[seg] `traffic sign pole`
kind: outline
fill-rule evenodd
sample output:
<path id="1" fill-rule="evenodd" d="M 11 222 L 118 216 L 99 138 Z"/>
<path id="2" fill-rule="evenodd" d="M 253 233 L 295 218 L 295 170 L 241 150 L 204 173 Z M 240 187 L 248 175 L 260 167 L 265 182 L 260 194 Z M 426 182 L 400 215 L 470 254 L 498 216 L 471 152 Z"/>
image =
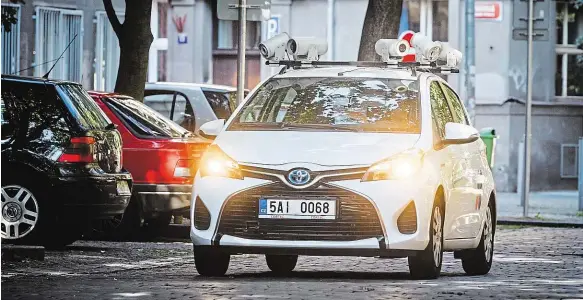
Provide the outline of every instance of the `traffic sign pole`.
<path id="1" fill-rule="evenodd" d="M 237 87 L 237 105 L 243 102 L 244 98 L 244 93 L 246 73 L 246 63 L 245 59 L 246 53 L 246 33 L 247 28 L 246 24 L 247 16 L 247 0 L 239 0 L 238 11 L 239 9 L 239 35 L 238 50 Z"/>
<path id="2" fill-rule="evenodd" d="M 523 201 L 523 216 L 528 217 L 529 196 L 530 178 L 531 152 L 531 131 L 532 97 L 533 66 L 533 44 L 534 10 L 534 0 L 529 0 L 528 5 L 528 12 L 527 55 L 527 91 L 525 125 L 525 151 L 524 158 L 525 162 L 524 166 L 524 170 Z"/>

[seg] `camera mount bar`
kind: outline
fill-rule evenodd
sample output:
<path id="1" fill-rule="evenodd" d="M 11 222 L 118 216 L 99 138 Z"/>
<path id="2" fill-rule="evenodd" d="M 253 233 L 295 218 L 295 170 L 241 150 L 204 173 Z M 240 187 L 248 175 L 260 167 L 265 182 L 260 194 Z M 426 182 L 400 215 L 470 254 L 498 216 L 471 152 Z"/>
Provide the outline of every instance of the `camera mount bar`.
<path id="1" fill-rule="evenodd" d="M 271 66 L 285 66 L 281 73 L 285 72 L 289 68 L 311 67 L 328 66 L 345 66 L 364 67 L 391 68 L 404 69 L 409 68 L 413 72 L 413 76 L 416 76 L 416 71 L 445 74 L 452 73 L 459 73 L 459 69 L 439 67 L 436 63 L 432 62 L 431 63 L 413 62 L 401 62 L 397 61 L 393 62 L 369 61 L 315 61 L 293 60 L 281 60 L 277 61 L 266 61 L 266 65 Z"/>

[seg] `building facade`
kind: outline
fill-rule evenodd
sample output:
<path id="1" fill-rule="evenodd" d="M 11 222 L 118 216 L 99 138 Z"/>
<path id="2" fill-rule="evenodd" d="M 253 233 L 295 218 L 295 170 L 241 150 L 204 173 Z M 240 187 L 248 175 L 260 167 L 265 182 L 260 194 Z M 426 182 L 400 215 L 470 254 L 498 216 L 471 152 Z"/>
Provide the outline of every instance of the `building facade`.
<path id="1" fill-rule="evenodd" d="M 570 2 L 544 0 L 535 2 L 534 86 L 531 189 L 536 190 L 561 189 L 577 189 L 576 144 L 583 132 L 583 35 L 583 9 Z M 119 47 L 104 10 L 102 1 L 82 0 L 27 0 L 24 5 L 16 5 L 18 22 L 10 32 L 2 31 L 2 73 L 42 76 L 72 39 L 71 46 L 50 76 L 80 82 L 88 89 L 113 90 L 119 56 Z M 476 127 L 494 127 L 500 137 L 496 149 L 495 177 L 498 191 L 516 191 L 519 185 L 520 149 L 524 133 L 526 86 L 526 1 L 514 0 L 486 1 L 476 0 L 475 62 Z M 217 20 L 216 0 L 154 0 L 151 25 L 155 39 L 150 50 L 148 81 L 169 81 L 198 82 L 236 85 L 238 36 L 238 22 Z M 271 19 L 263 22 L 248 22 L 246 69 L 246 86 L 251 89 L 276 70 L 265 65 L 258 51 L 259 41 L 284 31 L 293 36 L 315 36 L 330 40 L 328 59 L 356 60 L 368 0 L 335 0 L 332 10 L 334 16 L 332 27 L 328 26 L 329 0 L 272 0 Z M 422 32 L 435 40 L 447 41 L 464 52 L 464 0 L 405 0 L 401 28 Z M 449 76 L 449 83 L 464 96 L 464 74 Z M 116 11 L 122 20 L 125 10 L 125 1 L 113 0 Z M 14 5 L 2 0 L 3 8 Z"/>

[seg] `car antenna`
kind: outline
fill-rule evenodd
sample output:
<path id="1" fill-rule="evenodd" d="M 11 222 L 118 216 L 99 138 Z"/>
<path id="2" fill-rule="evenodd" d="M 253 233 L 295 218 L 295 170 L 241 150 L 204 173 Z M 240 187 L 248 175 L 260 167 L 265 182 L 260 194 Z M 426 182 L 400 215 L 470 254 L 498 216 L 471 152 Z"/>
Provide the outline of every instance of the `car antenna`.
<path id="1" fill-rule="evenodd" d="M 72 43 L 76 38 L 78 35 L 78 33 L 76 33 L 74 37 L 71 40 L 67 46 L 63 51 L 59 57 L 57 58 L 55 62 L 49 70 L 42 78 L 47 79 L 50 73 L 62 57 L 68 49 Z"/>

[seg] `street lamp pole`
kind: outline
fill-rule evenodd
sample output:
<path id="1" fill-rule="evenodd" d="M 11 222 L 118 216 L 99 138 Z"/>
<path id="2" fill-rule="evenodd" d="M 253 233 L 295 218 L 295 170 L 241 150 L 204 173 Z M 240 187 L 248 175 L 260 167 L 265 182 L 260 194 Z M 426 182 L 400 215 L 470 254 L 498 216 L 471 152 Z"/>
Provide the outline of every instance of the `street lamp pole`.
<path id="1" fill-rule="evenodd" d="M 528 217 L 529 196 L 530 178 L 531 154 L 531 125 L 532 103 L 532 92 L 533 70 L 533 44 L 534 0 L 529 0 L 528 5 L 528 12 L 527 53 L 527 88 L 525 126 L 525 144 L 524 161 L 525 159 L 524 168 L 524 179 L 522 199 L 523 207 L 523 216 Z"/>

